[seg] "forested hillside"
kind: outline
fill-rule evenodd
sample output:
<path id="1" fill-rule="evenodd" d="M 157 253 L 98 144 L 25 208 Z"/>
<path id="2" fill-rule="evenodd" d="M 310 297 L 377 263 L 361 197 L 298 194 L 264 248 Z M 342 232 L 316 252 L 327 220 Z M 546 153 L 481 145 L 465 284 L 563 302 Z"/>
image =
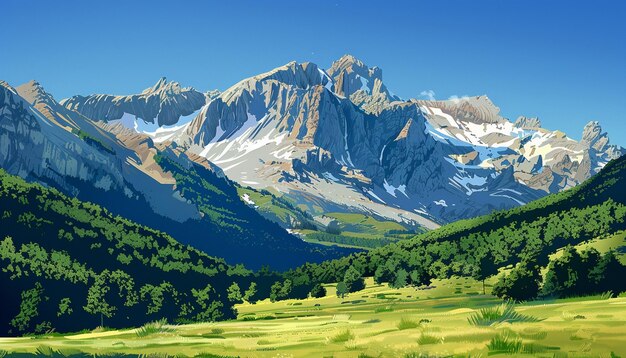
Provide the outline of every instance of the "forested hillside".
<path id="1" fill-rule="evenodd" d="M 232 307 L 247 290 L 247 301 L 269 296 L 270 286 L 281 277 L 266 270 L 254 274 L 241 266 L 229 266 L 223 260 L 209 256 L 197 250 L 179 243 L 166 234 L 134 223 L 124 218 L 114 215 L 99 206 L 67 197 L 55 189 L 48 189 L 36 184 L 29 184 L 0 170 L 0 286 L 2 290 L 2 308 L 0 312 L 0 334 L 19 334 L 27 332 L 65 331 L 92 328 L 103 324 L 109 327 L 123 327 L 136 326 L 155 319 L 166 318 L 171 322 L 210 321 L 236 317 Z M 228 295 L 235 289 L 234 282 L 242 295 Z M 252 281 L 255 287 L 249 291 Z"/>
<path id="2" fill-rule="evenodd" d="M 194 204 L 204 217 L 200 220 L 167 228 L 168 233 L 184 242 L 212 255 L 225 258 L 230 261 L 245 263 L 246 267 L 258 269 L 267 264 L 273 269 L 281 270 L 296 267 L 304 262 L 320 262 L 327 259 L 337 258 L 355 251 L 343 248 L 309 244 L 288 233 L 276 223 L 265 218 L 252 208 L 243 202 L 238 193 L 236 184 L 198 164 L 177 156 L 171 152 L 157 154 L 154 158 L 164 171 L 169 173 L 176 179 L 176 189 L 184 199 Z"/>
<path id="3" fill-rule="evenodd" d="M 335 282 L 344 280 L 344 274 L 350 267 L 356 270 L 363 276 L 374 276 L 377 282 L 390 282 L 393 287 L 428 284 L 432 278 L 443 278 L 455 275 L 470 276 L 480 280 L 498 273 L 498 269 L 512 265 L 530 265 L 535 272 L 549 264 L 549 255 L 560 248 L 626 229 L 626 158 L 622 157 L 607 164 L 601 172 L 576 188 L 546 197 L 517 208 L 469 220 L 463 220 L 417 236 L 411 239 L 388 245 L 384 247 L 315 265 L 306 265 L 288 273 L 294 277 L 308 276 L 313 282 Z"/>

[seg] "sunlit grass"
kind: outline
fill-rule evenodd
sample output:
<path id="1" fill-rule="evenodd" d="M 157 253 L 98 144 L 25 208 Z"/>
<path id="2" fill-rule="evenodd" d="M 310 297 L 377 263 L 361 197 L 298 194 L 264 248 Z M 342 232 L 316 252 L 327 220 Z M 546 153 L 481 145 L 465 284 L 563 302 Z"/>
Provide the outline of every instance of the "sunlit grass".
<path id="1" fill-rule="evenodd" d="M 164 325 L 167 325 L 167 320 L 163 319 L 147 323 L 135 331 L 138 337 L 143 337 L 148 336 L 153 334 L 162 333 L 172 332 L 175 330 Z"/>
<path id="2" fill-rule="evenodd" d="M 405 317 L 402 317 L 400 321 L 397 325 L 397 329 L 401 330 L 417 328 L 421 325 L 418 322 Z"/>
<path id="3" fill-rule="evenodd" d="M 540 320 L 536 318 L 516 312 L 514 305 L 510 302 L 506 302 L 499 305 L 479 309 L 478 312 L 473 313 L 468 319 L 469 323 L 476 326 L 488 326 L 497 323 L 506 322 L 510 323 L 519 322 L 536 322 Z"/>
<path id="4" fill-rule="evenodd" d="M 330 341 L 334 343 L 341 343 L 346 342 L 352 339 L 354 339 L 354 336 L 350 330 L 346 330 L 344 331 L 339 333 L 331 338 Z"/>
<path id="5" fill-rule="evenodd" d="M 424 331 L 420 336 L 417 341 L 418 345 L 423 345 L 436 344 L 443 343 L 443 338 L 434 334 Z"/>

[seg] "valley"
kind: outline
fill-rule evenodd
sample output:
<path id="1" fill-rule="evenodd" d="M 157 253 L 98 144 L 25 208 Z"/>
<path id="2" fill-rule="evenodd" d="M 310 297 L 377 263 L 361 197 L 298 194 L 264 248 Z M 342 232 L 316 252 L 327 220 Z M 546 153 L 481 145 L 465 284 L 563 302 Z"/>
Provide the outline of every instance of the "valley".
<path id="1" fill-rule="evenodd" d="M 505 118 L 487 95 L 451 97 L 447 100 L 400 98 L 383 83 L 383 70 L 346 53 L 324 68 L 312 62 L 291 62 L 240 80 L 226 89 L 203 92 L 162 77 L 155 84 L 133 94 L 79 94 L 58 101 L 36 80 L 16 86 L 0 80 L 0 284 L 3 306 L 0 312 L 0 356 L 311 357 L 400 357 L 522 355 L 554 357 L 614 357 L 626 354 L 626 282 L 626 149 L 612 143 L 597 120 L 586 123 L 578 140 L 559 130 L 544 128 L 538 117 Z"/>

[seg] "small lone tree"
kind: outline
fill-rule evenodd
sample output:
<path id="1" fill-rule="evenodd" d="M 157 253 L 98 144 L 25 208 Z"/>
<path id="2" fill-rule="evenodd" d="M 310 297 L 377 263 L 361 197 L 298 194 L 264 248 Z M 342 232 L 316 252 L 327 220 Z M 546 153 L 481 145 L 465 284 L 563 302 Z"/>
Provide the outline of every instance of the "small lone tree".
<path id="1" fill-rule="evenodd" d="M 482 290 L 483 294 L 486 294 L 485 284 L 485 280 L 490 277 L 498 273 L 498 269 L 494 262 L 493 258 L 485 253 L 478 258 L 476 265 L 472 273 L 472 277 L 477 280 L 482 282 Z"/>
<path id="2" fill-rule="evenodd" d="M 349 292 L 347 284 L 344 282 L 339 282 L 337 285 L 336 290 L 337 297 L 344 298 L 347 293 Z"/>
<path id="3" fill-rule="evenodd" d="M 344 282 L 347 288 L 348 292 L 355 292 L 361 290 L 365 288 L 365 284 L 360 272 L 354 267 L 350 266 L 346 271 L 344 278 Z"/>
<path id="4" fill-rule="evenodd" d="M 408 281 L 409 275 L 407 271 L 403 269 L 399 269 L 401 270 L 398 270 L 394 281 L 390 283 L 390 287 L 395 288 L 401 288 L 405 287 L 408 283 Z"/>

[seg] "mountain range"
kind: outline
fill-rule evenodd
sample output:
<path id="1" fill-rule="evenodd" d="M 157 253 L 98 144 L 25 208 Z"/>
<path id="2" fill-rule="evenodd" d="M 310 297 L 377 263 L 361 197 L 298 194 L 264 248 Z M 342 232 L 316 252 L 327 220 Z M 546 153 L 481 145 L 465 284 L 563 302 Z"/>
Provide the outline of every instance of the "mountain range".
<path id="1" fill-rule="evenodd" d="M 514 207 L 580 184 L 623 153 L 625 149 L 611 144 L 597 121 L 586 124 L 579 142 L 560 131 L 542 128 L 539 118 L 520 117 L 513 121 L 501 116 L 499 109 L 486 95 L 441 101 L 398 98 L 384 84 L 381 68 L 369 66 L 347 54 L 325 69 L 311 63 L 291 63 L 243 80 L 224 91 L 202 92 L 162 79 L 141 93 L 124 96 L 99 94 L 56 100 L 35 81 L 14 87 L 2 81 L 0 88 L 0 166 L 10 173 L 58 189 L 69 195 L 100 204 L 112 212 L 168 233 L 176 239 L 234 263 L 243 263 L 254 268 L 269 263 L 268 256 L 282 258 L 271 263 L 279 269 L 341 256 L 350 250 L 306 243 L 297 234 L 303 227 L 326 231 L 334 219 L 329 220 L 329 213 L 364 214 L 382 221 L 397 223 L 408 230 L 428 230 L 451 222 Z M 249 193 L 262 193 L 289 210 L 287 220 L 262 212 Z"/>
<path id="2" fill-rule="evenodd" d="M 580 143 L 560 132 L 543 129 L 538 119 L 521 117 L 512 122 L 500 116 L 498 108 L 485 96 L 444 101 L 402 100 L 390 93 L 382 81 L 382 69 L 368 67 L 352 56 L 343 56 L 326 71 L 311 63 L 300 64 L 293 62 L 266 73 L 241 81 L 210 102 L 182 132 L 177 143 L 220 166 L 231 179 L 255 187 L 274 187 L 314 211 L 364 211 L 396 220 L 413 220 L 429 228 L 445 223 L 523 204 L 550 193 L 574 186 L 598 171 L 608 160 L 619 157 L 623 149 L 608 144 L 608 138 L 597 122 L 590 122 L 584 129 Z"/>

